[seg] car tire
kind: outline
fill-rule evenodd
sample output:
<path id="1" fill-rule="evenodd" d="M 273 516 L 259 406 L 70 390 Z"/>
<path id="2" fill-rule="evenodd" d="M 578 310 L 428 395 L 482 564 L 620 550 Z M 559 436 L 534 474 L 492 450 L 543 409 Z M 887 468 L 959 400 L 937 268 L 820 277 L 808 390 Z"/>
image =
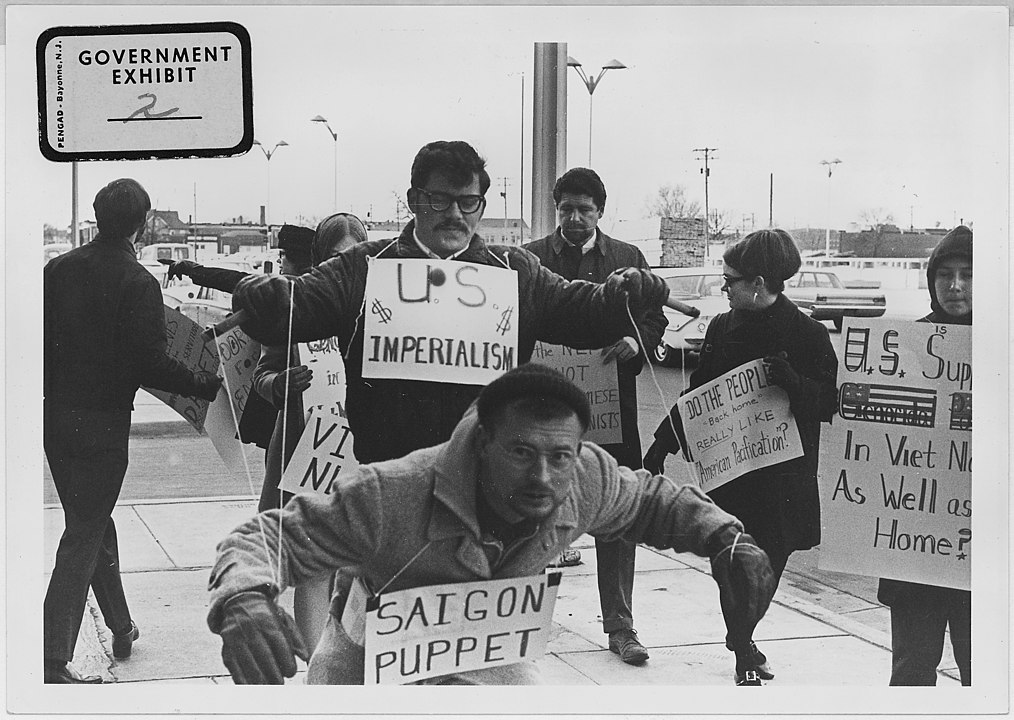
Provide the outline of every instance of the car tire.
<path id="1" fill-rule="evenodd" d="M 679 365 L 680 357 L 679 351 L 663 342 L 660 342 L 653 352 L 653 359 L 656 364 L 665 367 L 675 367 Z"/>

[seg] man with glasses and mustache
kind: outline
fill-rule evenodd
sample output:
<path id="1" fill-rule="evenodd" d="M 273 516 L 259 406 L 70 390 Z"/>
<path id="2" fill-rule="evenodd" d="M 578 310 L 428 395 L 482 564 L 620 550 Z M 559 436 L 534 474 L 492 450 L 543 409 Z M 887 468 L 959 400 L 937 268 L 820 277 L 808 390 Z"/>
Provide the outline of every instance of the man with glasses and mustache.
<path id="1" fill-rule="evenodd" d="M 539 257 L 543 265 L 566 278 L 603 282 L 615 271 L 630 267 L 648 270 L 648 265 L 641 251 L 634 246 L 612 238 L 597 228 L 606 204 L 606 188 L 595 170 L 579 167 L 569 170 L 557 180 L 553 190 L 559 225 L 552 234 L 529 243 L 524 247 Z M 621 540 L 607 542 L 596 540 L 597 577 L 604 632 L 609 635 L 609 648 L 628 664 L 639 665 L 650 657 L 633 627 L 631 608 L 636 546 Z M 605 362 L 617 362 L 622 442 L 602 446 L 622 465 L 634 469 L 641 468 L 641 447 L 637 423 L 636 377 L 644 364 L 646 350 L 657 346 L 667 323 L 661 308 L 654 308 L 640 316 L 636 336 L 633 331 L 602 349 Z M 567 550 L 557 564 L 567 566 L 580 561 L 578 550 Z"/>
<path id="2" fill-rule="evenodd" d="M 611 275 L 604 283 L 570 282 L 542 266 L 537 257 L 520 247 L 488 244 L 476 232 L 485 208 L 490 179 L 483 159 L 464 141 L 436 141 L 423 146 L 414 159 L 407 199 L 414 216 L 397 239 L 363 242 L 296 279 L 257 277 L 240 281 L 233 295 L 233 310 L 245 310 L 244 331 L 264 344 L 285 344 L 288 340 L 290 299 L 292 304 L 291 342 L 303 342 L 336 336 L 347 368 L 346 410 L 354 439 L 354 453 L 360 464 L 401 457 L 411 451 L 445 442 L 482 386 L 442 381 L 363 378 L 366 279 L 374 259 L 441 259 L 507 269 L 515 273 L 517 285 L 517 362 L 521 365 L 530 359 L 536 340 L 587 348 L 608 346 L 633 333 L 627 313 L 628 305 L 635 318 L 659 308 L 669 294 L 664 280 L 636 267 Z M 439 319 L 440 305 L 431 304 L 425 309 Z"/>

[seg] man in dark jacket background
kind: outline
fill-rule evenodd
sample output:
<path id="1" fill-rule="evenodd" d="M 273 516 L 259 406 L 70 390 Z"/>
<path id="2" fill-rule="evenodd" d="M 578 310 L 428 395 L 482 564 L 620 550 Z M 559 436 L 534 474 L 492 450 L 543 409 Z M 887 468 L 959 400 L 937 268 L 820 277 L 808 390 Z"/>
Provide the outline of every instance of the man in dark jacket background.
<path id="1" fill-rule="evenodd" d="M 99 234 L 94 241 L 51 260 L 44 269 L 44 448 L 65 515 L 65 523 L 44 605 L 44 682 L 51 683 L 101 682 L 98 676 L 83 677 L 70 665 L 90 585 L 113 637 L 113 657 L 128 657 L 139 633 L 130 616 L 119 574 L 117 539 L 112 515 L 127 468 L 129 427 L 134 396 L 140 385 L 212 400 L 222 381 L 209 371 L 194 373 L 166 354 L 165 320 L 159 282 L 135 259 L 134 244 L 143 232 L 151 200 L 141 185 L 132 179 L 118 179 L 99 191 L 93 205 Z"/>
<path id="2" fill-rule="evenodd" d="M 882 578 L 878 590 L 878 600 L 891 608 L 892 654 L 891 686 L 932 686 L 936 684 L 937 668 L 942 658 L 945 630 L 949 629 L 954 656 L 962 686 L 971 686 L 971 591 L 962 590 Z M 972 230 L 962 225 L 953 229 L 944 236 L 931 255 L 927 268 L 927 278 L 932 312 L 918 321 L 942 324 L 972 325 Z"/>
<path id="3" fill-rule="evenodd" d="M 606 188 L 595 170 L 580 167 L 569 170 L 557 180 L 553 190 L 559 225 L 552 234 L 523 246 L 538 257 L 544 266 L 570 280 L 578 279 L 601 283 L 613 272 L 630 267 L 647 270 L 649 266 L 641 251 L 634 246 L 611 238 L 597 227 L 605 209 Z M 629 664 L 639 664 L 648 659 L 648 653 L 637 637 L 632 618 L 632 597 L 636 546 L 623 540 L 608 542 L 596 540 L 597 577 L 604 632 L 609 635 L 609 648 Z M 622 441 L 602 446 L 623 466 L 640 469 L 642 455 L 637 423 L 636 377 L 643 366 L 646 354 L 659 343 L 667 322 L 661 308 L 652 308 L 636 317 L 639 342 L 631 326 L 630 332 L 603 349 L 604 359 L 617 362 Z"/>

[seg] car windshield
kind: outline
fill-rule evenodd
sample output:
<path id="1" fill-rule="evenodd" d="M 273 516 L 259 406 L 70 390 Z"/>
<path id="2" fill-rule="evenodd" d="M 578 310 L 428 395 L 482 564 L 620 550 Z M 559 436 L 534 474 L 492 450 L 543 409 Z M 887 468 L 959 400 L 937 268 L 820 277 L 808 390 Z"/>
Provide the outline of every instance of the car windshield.
<path id="1" fill-rule="evenodd" d="M 701 297 L 701 287 L 702 275 L 684 275 L 665 278 L 667 283 L 670 287 L 671 295 L 686 298 L 694 298 Z"/>

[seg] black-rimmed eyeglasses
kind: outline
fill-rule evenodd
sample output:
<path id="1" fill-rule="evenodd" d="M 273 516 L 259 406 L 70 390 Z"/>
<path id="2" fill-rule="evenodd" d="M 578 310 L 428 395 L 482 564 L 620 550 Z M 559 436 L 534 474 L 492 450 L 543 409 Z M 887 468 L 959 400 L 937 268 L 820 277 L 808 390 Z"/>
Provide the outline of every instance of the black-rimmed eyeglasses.
<path id="1" fill-rule="evenodd" d="M 448 210 L 452 203 L 456 203 L 462 214 L 471 214 L 476 212 L 485 205 L 485 198 L 480 195 L 460 195 L 456 196 L 440 192 L 432 192 L 419 188 L 412 189 L 424 196 L 427 203 L 432 210 L 439 212 Z"/>
<path id="2" fill-rule="evenodd" d="M 742 280 L 748 279 L 747 276 L 741 275 L 737 276 L 733 276 L 726 274 L 722 274 L 725 286 L 730 286 L 737 281 Z"/>

